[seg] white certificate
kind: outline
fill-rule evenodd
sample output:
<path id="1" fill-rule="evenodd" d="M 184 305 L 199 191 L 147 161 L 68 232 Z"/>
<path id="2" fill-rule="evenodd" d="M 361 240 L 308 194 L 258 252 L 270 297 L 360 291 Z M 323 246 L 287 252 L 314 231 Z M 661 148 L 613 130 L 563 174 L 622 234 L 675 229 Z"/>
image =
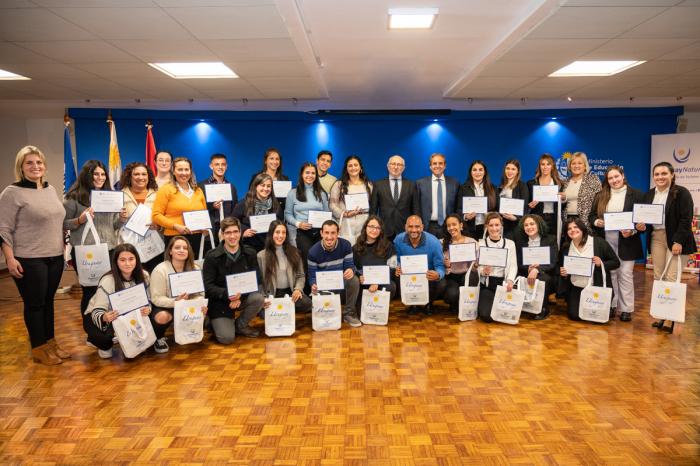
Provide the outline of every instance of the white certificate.
<path id="1" fill-rule="evenodd" d="M 665 204 L 637 204 L 635 203 L 633 207 L 633 223 L 642 223 L 654 225 L 660 225 L 664 223 L 664 216 Z"/>
<path id="2" fill-rule="evenodd" d="M 522 255 L 523 265 L 550 265 L 550 247 L 522 247 Z"/>
<path id="3" fill-rule="evenodd" d="M 145 236 L 152 222 L 152 210 L 144 204 L 139 204 L 127 221 L 125 225 L 125 228 L 141 236 Z"/>
<path id="4" fill-rule="evenodd" d="M 171 292 L 171 297 L 174 298 L 184 293 L 191 295 L 192 294 L 201 293 L 205 291 L 201 270 L 194 270 L 185 272 L 168 274 L 168 276 Z"/>
<path id="5" fill-rule="evenodd" d="M 210 229 L 212 228 L 211 221 L 208 210 L 196 210 L 194 211 L 189 211 L 183 212 L 183 216 L 185 225 L 191 232 Z"/>
<path id="6" fill-rule="evenodd" d="M 253 271 L 242 273 L 227 275 L 226 280 L 228 295 L 233 296 L 239 293 L 244 294 L 258 291 L 257 273 Z"/>
<path id="7" fill-rule="evenodd" d="M 361 210 L 369 210 L 369 201 L 367 193 L 357 193 L 355 194 L 345 194 L 344 199 L 346 210 L 351 211 L 359 208 Z"/>
<path id="8" fill-rule="evenodd" d="M 423 274 L 427 273 L 428 269 L 428 256 L 425 254 L 418 254 L 420 255 L 401 256 L 400 258 L 401 274 Z"/>
<path id="9" fill-rule="evenodd" d="M 204 184 L 205 191 L 206 201 L 210 203 L 221 201 L 233 201 L 232 196 L 231 185 L 228 183 L 214 183 L 210 184 Z"/>
<path id="10" fill-rule="evenodd" d="M 468 262 L 476 260 L 476 249 L 477 243 L 473 242 L 468 243 L 458 244 L 449 244 L 449 258 L 451 263 L 464 262 Z"/>
<path id="11" fill-rule="evenodd" d="M 499 212 L 502 214 L 509 214 L 517 216 L 522 216 L 524 213 L 524 207 L 525 201 L 522 199 L 512 198 L 508 198 L 502 197 L 500 199 Z"/>
<path id="12" fill-rule="evenodd" d="M 344 282 L 343 271 L 337 270 L 339 271 L 316 271 L 316 283 L 318 291 L 324 291 L 339 290 L 344 289 Z"/>
<path id="13" fill-rule="evenodd" d="M 273 190 L 275 197 L 280 198 L 286 197 L 288 193 L 292 187 L 292 181 L 273 181 Z"/>
<path id="14" fill-rule="evenodd" d="M 634 230 L 633 216 L 633 212 L 614 212 L 608 213 L 607 211 L 604 215 L 604 223 L 605 231 L 630 230 Z"/>
<path id="15" fill-rule="evenodd" d="M 277 216 L 274 214 L 266 214 L 262 215 L 254 215 L 249 217 L 250 221 L 250 228 L 258 233 L 267 233 L 269 229 L 270 223 L 276 220 Z"/>
<path id="16" fill-rule="evenodd" d="M 564 255 L 563 266 L 566 270 L 569 275 L 576 275 L 581 276 L 590 277 L 592 273 L 593 265 L 592 258 L 584 257 Z"/>
<path id="17" fill-rule="evenodd" d="M 91 206 L 94 210 L 94 212 L 120 212 L 124 204 L 124 193 L 120 191 L 92 190 L 91 193 Z"/>
<path id="18" fill-rule="evenodd" d="M 146 292 L 145 285 L 142 283 L 131 287 L 108 295 L 111 308 L 116 311 L 121 315 L 125 314 L 134 310 L 150 306 L 149 300 Z"/>
<path id="19" fill-rule="evenodd" d="M 507 263 L 508 249 L 504 248 L 499 248 L 480 246 L 479 251 L 479 257 L 478 262 L 480 266 L 506 267 Z"/>
<path id="20" fill-rule="evenodd" d="M 364 285 L 371 285 L 375 284 L 380 285 L 385 285 L 390 283 L 390 270 L 389 266 L 364 266 L 362 269 L 362 273 L 364 280 Z"/>
<path id="21" fill-rule="evenodd" d="M 533 200 L 539 202 L 557 202 L 559 199 L 559 187 L 556 185 L 533 185 Z"/>
<path id="22" fill-rule="evenodd" d="M 485 214 L 488 210 L 488 206 L 487 204 L 488 198 L 484 196 L 473 197 L 465 196 L 462 199 L 462 213 L 470 213 Z"/>
<path id="23" fill-rule="evenodd" d="M 323 223 L 327 220 L 332 220 L 332 213 L 329 211 L 325 211 L 309 210 L 308 213 L 308 223 L 312 223 L 311 224 L 313 228 L 321 228 Z"/>

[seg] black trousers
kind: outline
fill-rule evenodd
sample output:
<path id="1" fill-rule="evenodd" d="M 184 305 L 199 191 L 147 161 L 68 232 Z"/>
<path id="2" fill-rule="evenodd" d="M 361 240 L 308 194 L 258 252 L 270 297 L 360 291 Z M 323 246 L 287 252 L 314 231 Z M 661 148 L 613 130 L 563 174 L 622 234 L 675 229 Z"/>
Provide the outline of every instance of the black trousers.
<path id="1" fill-rule="evenodd" d="M 54 257 L 34 258 L 16 258 L 24 270 L 22 279 L 13 278 L 24 303 L 24 317 L 25 325 L 29 334 L 31 346 L 35 348 L 44 344 L 49 340 L 54 338 L 54 302 L 55 294 L 60 282 L 64 267 L 64 259 L 62 254 Z"/>
<path id="2" fill-rule="evenodd" d="M 302 292 L 302 296 L 295 302 L 295 312 L 311 312 L 312 308 L 312 301 L 310 297 Z M 283 297 L 288 294 L 291 298 L 293 291 L 289 288 L 284 289 L 277 289 L 274 296 L 275 298 L 279 298 Z"/>
<path id="3" fill-rule="evenodd" d="M 549 214 L 541 214 L 541 218 L 542 217 L 547 227 L 548 233 L 556 237 L 557 233 L 557 217 L 556 212 Z M 557 208 L 555 205 L 555 209 Z"/>
<path id="4" fill-rule="evenodd" d="M 87 315 L 84 321 L 84 327 L 87 334 L 87 341 L 99 349 L 104 350 L 108 350 L 112 348 L 113 344 L 113 339 L 115 335 L 114 329 L 111 323 L 107 325 L 106 329 L 104 330 L 98 327 L 93 321 L 91 315 Z"/>
<path id="5" fill-rule="evenodd" d="M 82 319 L 87 308 L 89 304 L 90 299 L 95 295 L 97 290 L 97 286 L 82 286 L 81 284 L 82 292 L 80 307 L 80 314 Z M 74 267 L 77 275 L 77 262 L 75 250 L 75 245 L 71 249 L 71 258 L 73 262 Z M 109 256 L 111 260 L 113 250 L 109 250 Z M 83 326 L 85 329 L 85 324 Z"/>
<path id="6" fill-rule="evenodd" d="M 460 274 L 448 274 L 445 278 L 446 285 L 443 300 L 450 305 L 450 310 L 456 312 L 457 312 L 459 303 L 459 288 L 464 285 L 465 272 Z M 476 273 L 472 273 L 469 279 L 469 286 L 475 286 L 478 280 L 478 276 Z"/>
<path id="7" fill-rule="evenodd" d="M 495 293 L 497 286 L 502 285 L 504 281 L 503 277 L 489 277 L 488 286 L 480 283 L 480 288 L 478 306 L 478 315 L 481 320 L 488 323 L 493 322 L 491 315 L 491 310 L 495 296 Z"/>
<path id="8" fill-rule="evenodd" d="M 435 236 L 439 239 L 443 239 L 444 236 L 444 232 L 442 224 L 441 226 L 437 221 L 430 221 L 427 226 L 426 229 L 427 231 Z"/>
<path id="9" fill-rule="evenodd" d="M 570 320 L 579 321 L 581 320 L 579 316 L 579 308 L 581 293 L 583 289 L 571 284 L 568 291 L 567 302 L 567 315 Z"/>
<path id="10" fill-rule="evenodd" d="M 163 338 L 167 330 L 173 324 L 174 308 L 167 308 L 159 307 L 152 305 L 152 312 L 148 315 L 152 325 L 157 339 Z M 165 312 L 171 316 L 171 320 L 167 323 L 163 324 L 158 323 L 155 319 L 156 314 L 160 313 Z"/>

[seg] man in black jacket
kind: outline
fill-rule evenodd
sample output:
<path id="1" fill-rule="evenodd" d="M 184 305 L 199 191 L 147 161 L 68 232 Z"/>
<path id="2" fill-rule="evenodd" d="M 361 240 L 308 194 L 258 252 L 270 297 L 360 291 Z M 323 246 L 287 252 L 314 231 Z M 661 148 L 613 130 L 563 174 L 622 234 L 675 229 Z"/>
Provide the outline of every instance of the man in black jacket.
<path id="1" fill-rule="evenodd" d="M 217 341 L 223 344 L 231 344 L 234 340 L 236 334 L 252 338 L 259 336 L 259 332 L 250 327 L 249 322 L 263 309 L 264 297 L 260 287 L 262 282 L 258 267 L 255 249 L 240 244 L 241 228 L 239 220 L 235 218 L 225 218 L 221 223 L 221 231 L 224 238 L 217 247 L 206 254 L 203 269 L 203 277 L 206 296 L 208 300 L 208 315 Z M 244 294 L 238 293 L 230 295 L 227 283 L 227 275 L 246 273 L 244 272 L 255 272 L 258 286 L 258 290 Z M 237 309 L 241 310 L 238 319 L 233 318 Z"/>
<path id="2" fill-rule="evenodd" d="M 405 167 L 405 161 L 401 156 L 395 155 L 389 158 L 387 165 L 389 177 L 376 181 L 372 191 L 370 206 L 370 213 L 381 217 L 384 223 L 385 234 L 391 242 L 396 235 L 403 232 L 406 221 L 409 216 L 420 214 L 415 182 L 401 177 Z"/>

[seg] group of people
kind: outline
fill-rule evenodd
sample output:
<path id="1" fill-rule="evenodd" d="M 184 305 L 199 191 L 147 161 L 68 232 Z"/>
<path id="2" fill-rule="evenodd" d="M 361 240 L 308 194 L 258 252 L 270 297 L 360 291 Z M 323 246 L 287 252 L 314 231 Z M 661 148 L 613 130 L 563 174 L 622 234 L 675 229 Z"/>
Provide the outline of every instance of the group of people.
<path id="1" fill-rule="evenodd" d="M 421 310 L 430 316 L 434 301 L 443 299 L 456 314 L 462 286 L 479 286 L 478 318 L 491 323 L 491 310 L 497 286 L 512 290 L 518 277 L 544 282 L 546 295 L 566 296 L 568 318 L 578 320 L 579 298 L 590 277 L 571 274 L 564 266 L 564 256 L 588 257 L 594 266 L 592 284 L 613 287 L 611 318 L 618 311 L 623 322 L 631 320 L 634 309 L 633 265 L 644 256 L 640 234 L 646 230 L 656 280 L 672 257 L 684 264 L 696 246 L 691 230 L 693 203 L 689 190 L 675 183 L 673 167 L 664 161 L 653 167 L 654 188 L 644 194 L 628 185 L 622 166 L 609 166 L 601 182 L 591 171 L 585 154 L 577 151 L 568 161 L 568 179 L 560 179 L 552 155 L 541 155 L 534 178 L 524 183 L 518 159 L 506 161 L 499 184 L 492 183 L 486 163 L 477 159 L 469 165 L 465 183 L 445 175 L 446 157 L 436 152 L 429 158 L 430 175 L 414 181 L 404 178 L 405 160 L 397 154 L 387 160 L 388 177 L 371 182 L 358 156 L 347 156 L 339 179 L 329 173 L 333 158 L 331 151 L 320 151 L 315 163 L 303 163 L 295 187 L 275 193 L 285 180 L 279 149 L 266 150 L 261 171 L 254 174 L 240 202 L 235 185 L 226 178 L 228 163 L 225 154 L 213 154 L 210 159 L 211 177 L 198 185 L 190 159 L 161 151 L 156 156 L 156 174 L 143 162 L 128 163 L 119 182 L 125 199 L 121 212 L 94 212 L 90 192 L 112 189 L 107 168 L 98 160 L 87 161 L 61 204 L 58 194 L 46 181 L 46 157 L 37 147 L 27 145 L 18 152 L 15 162 L 15 182 L 0 193 L 0 242 L 7 266 L 24 301 L 24 317 L 35 361 L 54 365 L 71 356 L 56 343 L 54 332 L 54 298 L 64 267 L 64 236 L 68 232 L 72 247 L 105 242 L 110 252 L 110 269 L 95 286 L 83 286 L 80 312 L 87 340 L 104 359 L 112 356 L 114 321 L 120 314 L 110 306 L 110 294 L 144 283 L 151 304 L 136 311 L 150 318 L 156 335 L 155 352 L 169 351 L 165 333 L 173 321 L 175 301 L 206 296 L 207 326 L 220 344 L 231 344 L 237 335 L 254 338 L 260 334 L 250 323 L 270 305 L 269 297 L 290 296 L 297 312 L 311 312 L 313 294 L 318 293 L 317 272 L 343 271 L 342 320 L 353 328 L 362 325 L 358 317 L 362 291 L 388 290 L 393 300 L 399 293 L 403 257 L 426 255 L 429 302 Z M 124 225 L 140 204 L 152 209 L 151 229 L 163 236 L 165 254 L 142 263 L 137 247 L 125 240 Z M 636 224 L 628 230 L 605 230 L 605 213 L 630 211 L 637 203 L 664 204 L 663 224 Z M 205 292 L 171 296 L 169 274 L 201 269 Z M 230 296 L 226 276 L 255 271 L 259 290 Z M 183 213 L 208 210 L 212 231 L 190 231 Z M 500 266 L 479 264 L 478 248 L 506 249 L 507 260 Z M 389 266 L 391 279 L 383 285 L 365 283 L 363 267 Z M 451 245 L 475 243 L 475 260 L 450 260 Z M 523 259 L 524 249 L 549 248 L 548 259 L 537 265 Z M 543 202 L 534 199 L 535 186 L 555 186 L 559 199 Z M 227 184 L 231 196 L 207 200 L 206 184 Z M 256 215 L 275 216 L 265 232 L 252 229 Z M 484 197 L 487 209 L 469 213 L 467 198 Z M 523 201 L 519 213 L 503 208 L 506 199 Z M 548 298 L 534 319 L 545 319 L 550 313 Z M 667 280 L 675 280 L 676 267 L 668 267 Z M 408 306 L 409 315 L 421 311 L 418 306 Z M 98 236 L 86 234 L 86 227 Z"/>

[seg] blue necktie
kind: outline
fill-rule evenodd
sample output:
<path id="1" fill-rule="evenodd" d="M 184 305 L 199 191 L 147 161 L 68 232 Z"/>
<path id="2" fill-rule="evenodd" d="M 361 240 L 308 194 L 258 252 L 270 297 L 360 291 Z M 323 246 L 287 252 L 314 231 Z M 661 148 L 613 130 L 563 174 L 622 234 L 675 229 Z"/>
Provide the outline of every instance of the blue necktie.
<path id="1" fill-rule="evenodd" d="M 437 198 L 438 220 L 438 224 L 441 225 L 444 223 L 445 218 L 443 204 L 443 193 L 442 182 L 441 178 L 437 178 Z"/>

